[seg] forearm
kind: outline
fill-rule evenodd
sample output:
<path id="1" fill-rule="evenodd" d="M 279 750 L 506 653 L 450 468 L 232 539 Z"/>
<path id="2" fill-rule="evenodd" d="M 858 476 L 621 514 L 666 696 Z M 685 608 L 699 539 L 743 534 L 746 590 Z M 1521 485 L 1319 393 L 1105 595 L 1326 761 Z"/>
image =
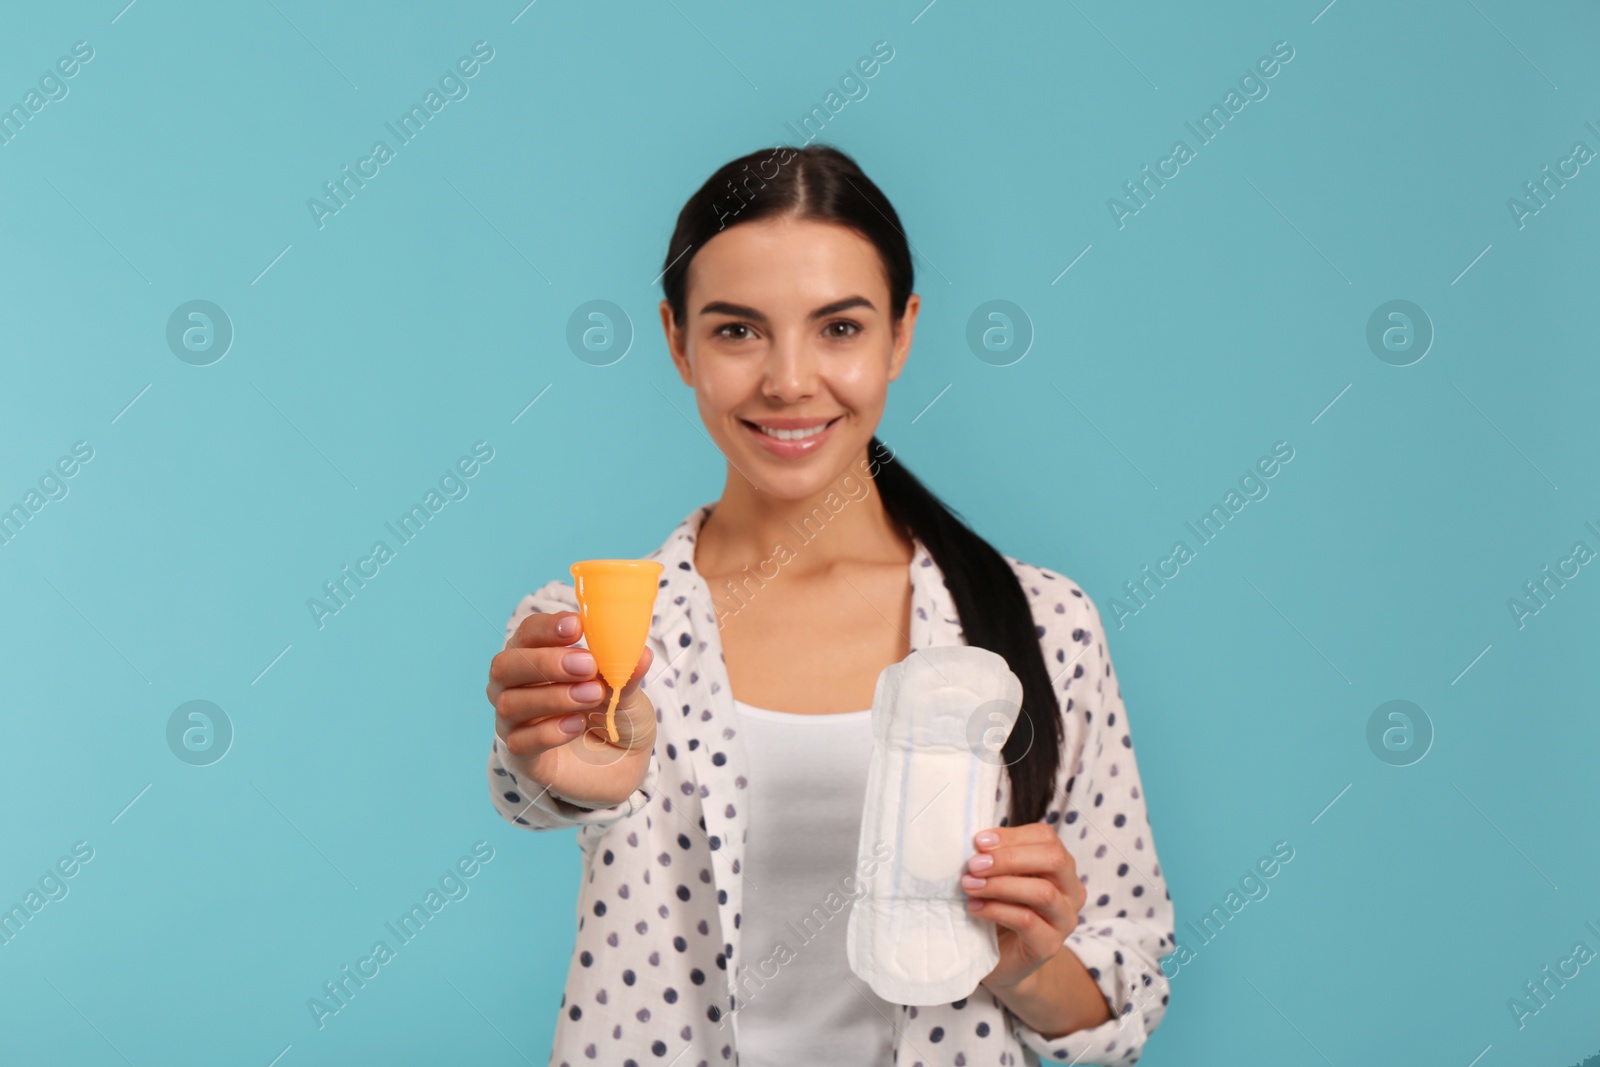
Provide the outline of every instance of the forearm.
<path id="1" fill-rule="evenodd" d="M 1111 1009 L 1097 984 L 1075 952 L 1064 944 L 1060 951 L 1042 966 L 1014 986 L 1001 986 L 984 983 L 1014 1016 L 1049 1040 L 1077 1031 L 1099 1025 L 1113 1018 Z"/>

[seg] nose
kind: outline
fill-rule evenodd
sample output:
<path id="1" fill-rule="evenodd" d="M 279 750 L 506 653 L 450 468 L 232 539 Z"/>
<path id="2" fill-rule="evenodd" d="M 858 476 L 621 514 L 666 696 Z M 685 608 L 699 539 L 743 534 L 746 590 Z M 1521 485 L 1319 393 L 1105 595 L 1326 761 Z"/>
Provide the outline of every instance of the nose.
<path id="1" fill-rule="evenodd" d="M 762 392 L 769 399 L 787 404 L 805 400 L 817 392 L 818 369 L 818 356 L 805 338 L 791 335 L 775 339 L 764 358 Z"/>

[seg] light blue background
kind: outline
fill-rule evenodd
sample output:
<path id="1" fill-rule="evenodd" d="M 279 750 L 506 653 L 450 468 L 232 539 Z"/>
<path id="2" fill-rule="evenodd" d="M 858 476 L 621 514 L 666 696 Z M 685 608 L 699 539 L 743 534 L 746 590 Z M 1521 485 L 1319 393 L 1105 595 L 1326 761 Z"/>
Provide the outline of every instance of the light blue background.
<path id="1" fill-rule="evenodd" d="M 920 331 L 879 435 L 1003 551 L 1073 576 L 1103 609 L 1280 439 L 1295 458 L 1145 609 L 1110 634 L 1181 933 L 1281 839 L 1295 859 L 1180 973 L 1144 1064 L 1571 1064 L 1600 1049 L 1600 966 L 1590 965 L 1519 1031 L 1505 1002 L 1600 923 L 1595 710 L 1600 569 L 1589 565 L 1520 630 L 1506 602 L 1599 524 L 1595 315 L 1600 175 L 1591 163 L 1520 230 L 1506 201 L 1600 125 L 1594 6 L 1479 0 L 1417 4 L 976 4 L 963 0 L 761 6 L 706 0 L 358 5 L 111 2 L 13 6 L 0 33 L 0 104 L 16 101 L 79 39 L 96 55 L 0 153 L 0 505 L 9 506 L 80 439 L 95 456 L 0 554 L 2 903 L 10 905 L 80 839 L 96 854 L 0 955 L 5 1060 L 86 1064 L 544 1063 L 572 941 L 580 857 L 570 833 L 531 834 L 500 821 L 486 795 L 486 668 L 517 599 L 582 557 L 644 555 L 720 487 L 723 469 L 664 353 L 654 283 L 681 202 L 725 159 L 774 144 L 880 39 L 895 55 L 820 138 L 850 151 L 894 202 L 919 253 Z M 481 439 L 495 459 L 322 630 L 305 604 Z M 322 230 L 305 205 L 479 39 L 495 58 Z M 322 1030 L 305 1004 L 480 840 L 495 859 Z M 1295 58 L 1122 229 L 1105 205 L 1281 39 Z M 1438 735 L 1420 763 L 1393 768 L 1367 748 L 1367 717 L 1391 698 L 1417 702 Z M 237 733 L 224 760 L 193 768 L 167 749 L 167 717 L 193 698 L 220 704 Z M 1419 303 L 1437 332 L 1425 359 L 1395 368 L 1366 347 L 1368 315 L 1393 298 Z M 221 362 L 191 367 L 166 347 L 167 317 L 192 298 L 224 307 L 237 334 Z M 625 359 L 596 368 L 567 349 L 568 315 L 593 298 L 620 304 L 637 334 Z M 1022 306 L 1036 337 L 1021 362 L 996 368 L 966 347 L 968 316 L 993 298 Z"/>

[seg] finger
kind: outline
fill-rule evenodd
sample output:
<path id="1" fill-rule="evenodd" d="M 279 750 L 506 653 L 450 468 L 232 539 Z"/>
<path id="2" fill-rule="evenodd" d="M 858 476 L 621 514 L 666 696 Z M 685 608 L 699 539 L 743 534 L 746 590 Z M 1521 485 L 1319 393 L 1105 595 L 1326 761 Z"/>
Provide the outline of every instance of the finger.
<path id="1" fill-rule="evenodd" d="M 1002 875 L 1031 875 L 1051 877 L 1064 890 L 1067 880 L 1076 878 L 1075 867 L 1070 855 L 1058 839 L 1050 843 L 1004 846 L 980 851 L 967 860 L 968 873 L 982 877 L 992 877 Z"/>
<path id="2" fill-rule="evenodd" d="M 985 848 L 985 835 L 993 835 L 994 844 L 987 847 L 1003 847 L 1024 844 L 1039 844 L 1060 840 L 1056 829 L 1041 822 L 1035 822 L 1016 826 L 1003 826 L 991 827 L 974 836 L 974 845 L 979 848 Z"/>
<path id="3" fill-rule="evenodd" d="M 533 613 L 523 619 L 507 643 L 507 647 L 517 647 L 522 648 L 570 645 L 582 635 L 581 617 L 575 612 L 557 612 L 553 613 Z"/>
<path id="4" fill-rule="evenodd" d="M 1022 876 L 1005 876 L 987 879 L 966 875 L 961 878 L 961 884 L 969 899 L 993 900 L 1031 908 L 1057 928 L 1064 929 L 1071 925 L 1077 911 L 1053 882 L 1045 878 Z"/>
<path id="5" fill-rule="evenodd" d="M 541 718 L 590 710 L 608 698 L 603 684 L 594 678 L 577 683 L 520 686 L 503 690 L 493 701 L 496 713 L 497 729 L 502 722 L 507 730 L 515 729 Z"/>
<path id="6" fill-rule="evenodd" d="M 980 918 L 985 918 L 1015 932 L 1029 955 L 1036 959 L 1050 958 L 1065 940 L 1065 935 L 1032 909 L 1005 902 L 976 898 L 968 901 L 969 911 Z"/>
<path id="7" fill-rule="evenodd" d="M 520 727 L 510 727 L 498 722 L 496 731 L 511 754 L 521 759 L 529 759 L 570 742 L 585 729 L 585 718 L 584 714 L 568 714 L 543 717 Z"/>
<path id="8" fill-rule="evenodd" d="M 580 681 L 596 677 L 596 665 L 593 655 L 585 648 L 556 647 L 509 647 L 492 657 L 489 673 L 488 699 L 493 703 L 504 690 L 516 687 Z"/>

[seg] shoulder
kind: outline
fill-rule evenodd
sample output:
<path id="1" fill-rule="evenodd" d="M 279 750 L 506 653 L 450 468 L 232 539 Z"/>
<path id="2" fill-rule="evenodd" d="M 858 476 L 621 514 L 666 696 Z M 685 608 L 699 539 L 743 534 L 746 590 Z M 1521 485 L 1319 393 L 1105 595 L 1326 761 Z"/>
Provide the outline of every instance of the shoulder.
<path id="1" fill-rule="evenodd" d="M 1071 578 L 1059 572 L 1004 555 L 1029 601 L 1039 637 L 1046 650 L 1048 661 L 1052 662 L 1078 656 L 1081 649 L 1095 647 L 1104 649 L 1106 637 L 1100 612 L 1092 598 Z"/>
<path id="2" fill-rule="evenodd" d="M 1098 609 L 1087 593 L 1071 578 L 1059 572 L 1003 555 L 1015 574 L 1036 615 L 1044 614 L 1055 620 L 1079 620 L 1091 617 L 1098 618 Z"/>

